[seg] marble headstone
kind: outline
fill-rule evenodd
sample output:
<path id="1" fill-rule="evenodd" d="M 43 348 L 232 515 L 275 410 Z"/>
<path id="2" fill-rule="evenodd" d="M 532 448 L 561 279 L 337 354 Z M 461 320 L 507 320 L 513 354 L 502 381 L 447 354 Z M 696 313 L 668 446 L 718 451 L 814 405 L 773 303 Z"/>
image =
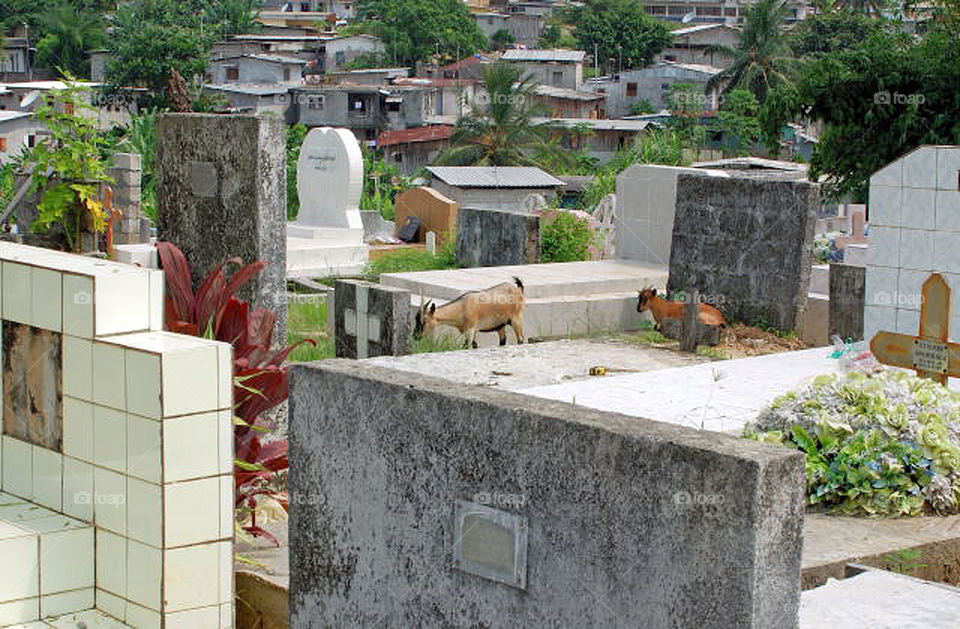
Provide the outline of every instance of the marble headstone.
<path id="1" fill-rule="evenodd" d="M 296 223 L 303 225 L 319 227 L 363 228 L 359 207 L 362 194 L 364 170 L 362 151 L 353 133 L 346 129 L 314 128 L 307 134 L 301 150 L 298 168 L 298 190 L 300 209 Z"/>

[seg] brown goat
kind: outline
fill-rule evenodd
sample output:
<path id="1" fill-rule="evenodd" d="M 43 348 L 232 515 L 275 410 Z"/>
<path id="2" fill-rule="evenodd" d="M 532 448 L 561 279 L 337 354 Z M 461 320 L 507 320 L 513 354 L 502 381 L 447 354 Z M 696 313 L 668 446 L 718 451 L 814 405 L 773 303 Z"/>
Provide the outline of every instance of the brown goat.
<path id="1" fill-rule="evenodd" d="M 465 346 L 477 348 L 476 333 L 498 331 L 501 346 L 506 345 L 506 325 L 512 326 L 519 344 L 525 343 L 523 328 L 524 288 L 521 279 L 514 277 L 515 284 L 506 282 L 483 291 L 472 291 L 464 294 L 455 300 L 439 307 L 433 302 L 423 303 L 422 298 L 420 308 L 417 314 L 415 332 L 418 337 L 430 332 L 436 325 L 447 325 L 457 328 L 465 337 Z"/>
<path id="2" fill-rule="evenodd" d="M 639 299 L 637 308 L 637 312 L 651 311 L 659 329 L 665 319 L 673 319 L 682 320 L 685 306 L 683 302 L 674 302 L 666 300 L 658 296 L 655 288 L 648 288 L 638 292 Z M 698 304 L 698 319 L 700 323 L 709 326 L 725 327 L 726 321 L 722 313 L 716 308 L 707 304 Z"/>

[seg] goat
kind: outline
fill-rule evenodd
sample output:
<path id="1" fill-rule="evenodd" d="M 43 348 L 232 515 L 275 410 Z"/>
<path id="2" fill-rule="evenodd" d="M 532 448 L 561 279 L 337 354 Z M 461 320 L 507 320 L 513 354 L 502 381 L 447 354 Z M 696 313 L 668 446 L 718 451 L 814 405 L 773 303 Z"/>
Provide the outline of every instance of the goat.
<path id="1" fill-rule="evenodd" d="M 514 284 L 506 282 L 482 291 L 471 291 L 440 307 L 431 301 L 426 304 L 421 297 L 421 305 L 416 317 L 415 336 L 419 337 L 429 332 L 437 325 L 447 325 L 457 328 L 465 337 L 465 347 L 477 347 L 476 336 L 477 332 L 498 332 L 501 346 L 506 345 L 506 325 L 512 326 L 519 344 L 525 343 L 523 328 L 524 286 L 519 278 L 514 277 Z"/>
<path id="2" fill-rule="evenodd" d="M 663 320 L 668 319 L 682 320 L 685 306 L 683 302 L 672 302 L 658 296 L 655 288 L 647 288 L 638 292 L 638 298 L 637 312 L 651 311 L 656 322 L 657 328 L 661 327 Z M 709 326 L 726 327 L 726 321 L 722 313 L 716 308 L 707 304 L 698 304 L 698 319 L 700 323 Z"/>

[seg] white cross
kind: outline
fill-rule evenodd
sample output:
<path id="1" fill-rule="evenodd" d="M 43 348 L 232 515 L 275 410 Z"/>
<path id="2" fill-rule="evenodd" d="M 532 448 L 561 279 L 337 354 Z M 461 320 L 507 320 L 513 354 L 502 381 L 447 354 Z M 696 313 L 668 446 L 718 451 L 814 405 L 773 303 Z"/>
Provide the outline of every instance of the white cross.
<path id="1" fill-rule="evenodd" d="M 369 357 L 369 341 L 380 342 L 381 330 L 381 322 L 378 316 L 368 314 L 368 300 L 369 290 L 368 286 L 356 285 L 356 310 L 349 308 L 345 309 L 344 329 L 347 334 L 356 337 L 356 358 L 361 359 Z"/>

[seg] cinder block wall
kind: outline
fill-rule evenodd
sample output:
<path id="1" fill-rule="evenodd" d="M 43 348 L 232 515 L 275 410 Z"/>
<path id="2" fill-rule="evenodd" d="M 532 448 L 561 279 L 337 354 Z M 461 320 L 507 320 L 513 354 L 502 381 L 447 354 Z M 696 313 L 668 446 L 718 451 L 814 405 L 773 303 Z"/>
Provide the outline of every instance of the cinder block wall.
<path id="1" fill-rule="evenodd" d="M 570 626 L 686 627 L 797 627 L 804 500 L 803 455 L 770 445 L 406 373 L 354 361 L 329 361 L 293 367 L 291 402 L 290 610 L 292 627 L 388 625 L 415 626 L 563 627 Z M 455 569 L 455 506 L 458 501 L 475 501 L 477 495 L 511 497 L 496 508 L 528 519 L 526 590 L 519 589 Z"/>

